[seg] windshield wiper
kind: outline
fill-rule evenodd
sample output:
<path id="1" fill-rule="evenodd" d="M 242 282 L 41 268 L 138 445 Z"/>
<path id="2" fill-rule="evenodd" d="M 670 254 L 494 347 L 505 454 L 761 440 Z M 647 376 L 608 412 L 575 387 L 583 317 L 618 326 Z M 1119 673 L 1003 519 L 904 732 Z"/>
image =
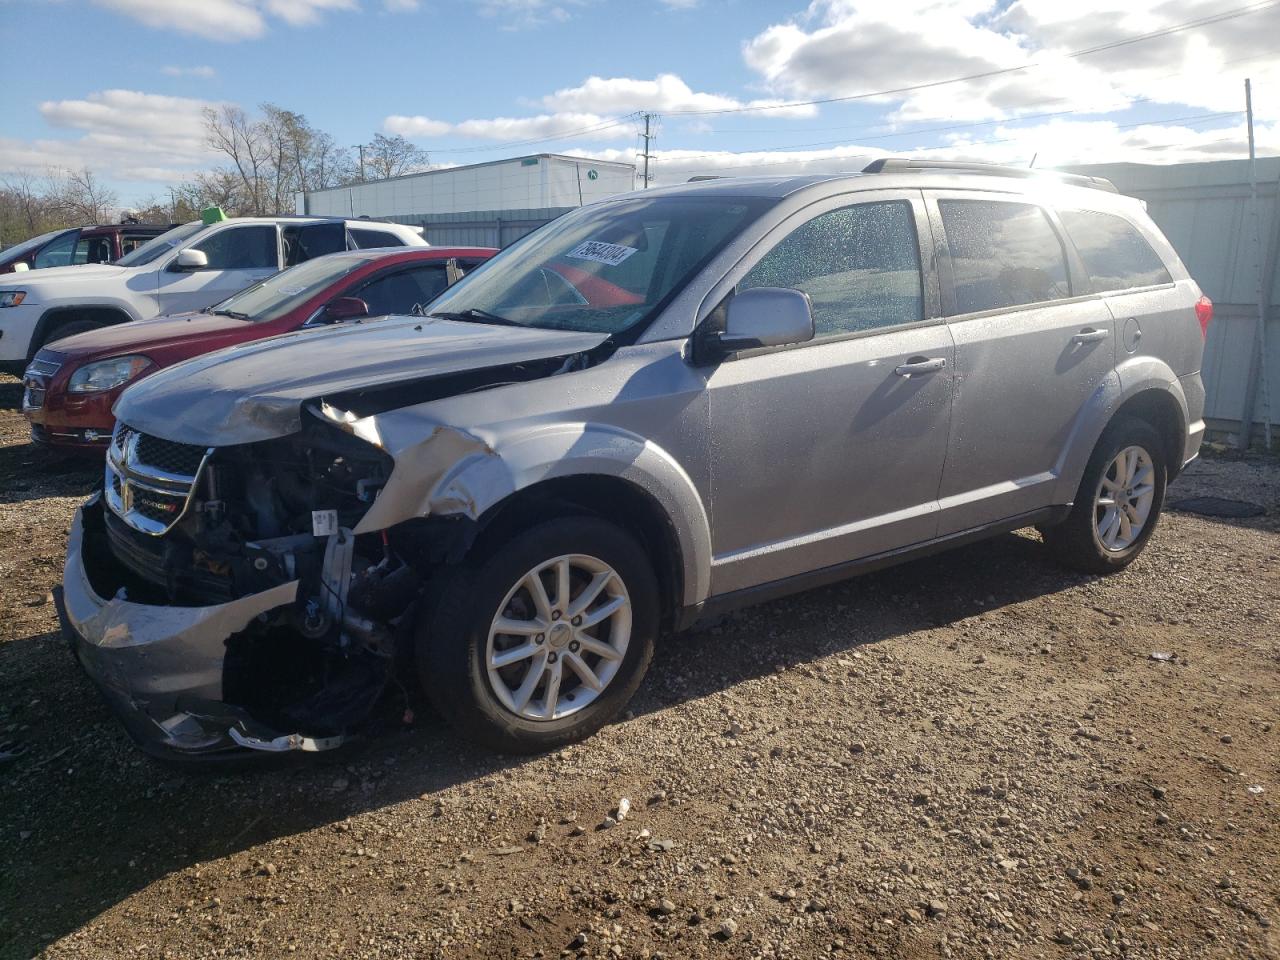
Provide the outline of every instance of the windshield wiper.
<path id="1" fill-rule="evenodd" d="M 241 320 L 247 320 L 251 319 L 250 315 L 246 313 L 232 310 L 212 310 L 212 314 L 226 316 Z"/>
<path id="2" fill-rule="evenodd" d="M 463 311 L 455 312 L 432 312 L 428 315 L 452 321 L 477 322 L 506 326 L 519 327 L 523 325 L 502 316 L 477 308 L 469 308 Z"/>

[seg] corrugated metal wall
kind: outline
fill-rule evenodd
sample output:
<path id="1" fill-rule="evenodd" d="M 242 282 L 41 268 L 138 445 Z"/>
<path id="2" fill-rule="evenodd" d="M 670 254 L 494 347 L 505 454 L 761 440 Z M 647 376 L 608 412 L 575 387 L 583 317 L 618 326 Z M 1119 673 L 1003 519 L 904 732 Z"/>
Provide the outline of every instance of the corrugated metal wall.
<path id="1" fill-rule="evenodd" d="M 394 216 L 385 218 L 394 222 L 423 227 L 423 236 L 429 243 L 439 246 L 493 246 L 505 248 L 541 225 L 575 208 L 567 206 L 551 208 L 519 209 L 452 214 L 427 214 Z"/>
<path id="2" fill-rule="evenodd" d="M 297 212 L 323 216 L 366 216 L 380 218 L 427 214 L 496 213 L 513 209 L 540 209 L 579 206 L 635 189 L 635 170 L 632 165 L 546 154 L 431 171 L 315 192 L 297 198 Z"/>
<path id="3" fill-rule="evenodd" d="M 1206 414 L 1212 428 L 1234 430 L 1243 415 L 1246 383 L 1255 340 L 1259 251 L 1255 238 L 1247 159 L 1171 165 L 1110 164 L 1073 167 L 1067 169 L 1112 180 L 1123 193 L 1146 200 L 1151 218 L 1160 226 L 1197 282 L 1215 304 L 1215 316 L 1206 345 L 1203 372 L 1207 391 Z M 1280 419 L 1280 272 L 1274 265 L 1267 333 L 1268 348 L 1267 369 L 1272 423 Z M 1263 259 L 1272 236 L 1278 211 L 1280 158 L 1262 158 L 1257 161 L 1258 192 L 1261 199 L 1260 234 Z M 1264 414 L 1262 393 L 1259 389 L 1254 412 L 1255 423 L 1260 422 Z"/>

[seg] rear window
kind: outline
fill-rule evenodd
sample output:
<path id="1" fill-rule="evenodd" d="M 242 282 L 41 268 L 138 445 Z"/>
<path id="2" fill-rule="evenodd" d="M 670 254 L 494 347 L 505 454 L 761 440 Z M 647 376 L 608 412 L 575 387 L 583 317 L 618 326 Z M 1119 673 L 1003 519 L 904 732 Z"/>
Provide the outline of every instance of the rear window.
<path id="1" fill-rule="evenodd" d="M 1150 286 L 1171 282 L 1171 277 L 1160 257 L 1136 228 L 1122 217 L 1111 214 L 1089 211 L 1060 211 L 1060 217 L 1088 272 L 1093 291 L 1098 293 Z"/>
<path id="2" fill-rule="evenodd" d="M 1001 201 L 946 199 L 938 201 L 951 261 L 956 304 L 953 313 L 962 314 L 1033 304 L 1070 296 L 1065 257 L 1061 242 L 1042 209 L 1030 204 Z"/>

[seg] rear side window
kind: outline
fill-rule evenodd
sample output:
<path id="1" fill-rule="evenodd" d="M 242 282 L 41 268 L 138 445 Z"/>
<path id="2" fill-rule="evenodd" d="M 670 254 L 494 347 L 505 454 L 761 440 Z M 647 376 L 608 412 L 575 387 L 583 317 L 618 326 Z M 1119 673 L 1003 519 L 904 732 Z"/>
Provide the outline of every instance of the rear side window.
<path id="1" fill-rule="evenodd" d="M 1030 204 L 1000 201 L 943 199 L 938 201 L 951 261 L 956 303 L 954 313 L 961 314 L 1038 303 L 1071 296 L 1062 244 L 1042 209 Z"/>
<path id="2" fill-rule="evenodd" d="M 1060 211 L 1060 217 L 1089 274 L 1093 291 L 1099 293 L 1161 284 L 1171 282 L 1171 276 L 1159 256 L 1136 228 L 1124 218 L 1111 214 L 1089 211 Z"/>
<path id="3" fill-rule="evenodd" d="M 357 247 L 361 249 L 399 246 L 403 246 L 403 241 L 396 235 L 386 231 L 352 228 L 350 232 Z"/>
<path id="4" fill-rule="evenodd" d="M 922 285 L 917 241 L 911 205 L 903 200 L 855 205 L 824 213 L 798 227 L 760 260 L 740 283 L 739 288 L 780 287 L 801 290 L 811 297 L 816 337 L 834 336 L 922 320 L 923 316 Z"/>

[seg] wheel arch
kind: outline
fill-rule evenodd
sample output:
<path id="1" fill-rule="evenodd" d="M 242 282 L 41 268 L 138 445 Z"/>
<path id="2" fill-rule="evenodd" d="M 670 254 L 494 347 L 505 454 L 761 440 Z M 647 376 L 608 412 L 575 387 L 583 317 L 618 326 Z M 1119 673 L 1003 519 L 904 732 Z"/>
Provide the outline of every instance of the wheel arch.
<path id="1" fill-rule="evenodd" d="M 486 510 L 477 521 L 478 530 L 473 549 L 483 552 L 494 549 L 504 541 L 543 521 L 559 516 L 588 515 L 613 523 L 635 538 L 649 558 L 659 584 L 664 626 L 670 626 L 676 613 L 683 605 L 684 587 L 684 553 L 678 534 L 661 504 L 647 491 L 635 483 L 622 477 L 598 474 L 577 474 L 544 480 L 518 490 Z"/>
<path id="2" fill-rule="evenodd" d="M 38 321 L 30 341 L 29 358 L 34 356 L 49 340 L 53 339 L 58 327 L 66 323 L 83 320 L 109 325 L 132 321 L 136 318 L 123 307 L 107 303 L 96 304 L 52 306 L 43 313 Z"/>
<path id="3" fill-rule="evenodd" d="M 380 530 L 415 517 L 465 517 L 495 531 L 519 522 L 521 506 L 533 506 L 542 520 L 555 505 L 612 520 L 635 535 L 655 559 L 655 570 L 672 609 L 693 605 L 706 598 L 709 587 L 711 550 L 709 521 L 703 501 L 691 477 L 669 453 L 639 435 L 607 424 L 550 424 L 511 438 L 488 439 L 458 428 L 440 425 L 425 431 L 415 424 L 416 441 L 400 447 L 393 435 L 380 438 L 397 463 L 389 482 L 355 530 L 359 533 Z"/>

